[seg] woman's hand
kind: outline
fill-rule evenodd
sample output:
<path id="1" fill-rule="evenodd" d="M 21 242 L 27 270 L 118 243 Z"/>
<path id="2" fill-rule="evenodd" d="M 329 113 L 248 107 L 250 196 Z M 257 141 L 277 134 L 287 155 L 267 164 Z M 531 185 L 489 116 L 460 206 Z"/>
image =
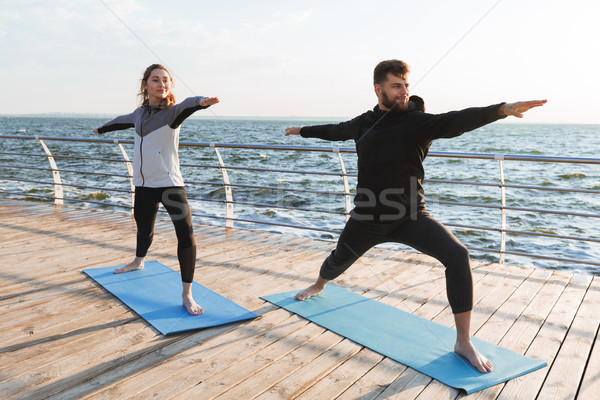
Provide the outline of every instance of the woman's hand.
<path id="1" fill-rule="evenodd" d="M 200 105 L 204 107 L 209 106 L 214 104 L 219 103 L 219 101 L 218 97 L 213 97 L 209 98 L 205 98 L 200 101 Z"/>

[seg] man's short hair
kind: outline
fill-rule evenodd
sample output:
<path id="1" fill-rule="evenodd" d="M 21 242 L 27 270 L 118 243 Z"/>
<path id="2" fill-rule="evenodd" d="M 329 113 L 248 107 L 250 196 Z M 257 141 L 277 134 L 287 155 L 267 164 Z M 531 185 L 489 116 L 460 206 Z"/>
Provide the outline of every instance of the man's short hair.
<path id="1" fill-rule="evenodd" d="M 374 84 L 383 85 L 387 79 L 388 73 L 392 73 L 396 76 L 404 78 L 410 71 L 409 66 L 405 62 L 395 59 L 390 60 L 386 60 L 381 62 L 375 67 L 374 72 Z"/>

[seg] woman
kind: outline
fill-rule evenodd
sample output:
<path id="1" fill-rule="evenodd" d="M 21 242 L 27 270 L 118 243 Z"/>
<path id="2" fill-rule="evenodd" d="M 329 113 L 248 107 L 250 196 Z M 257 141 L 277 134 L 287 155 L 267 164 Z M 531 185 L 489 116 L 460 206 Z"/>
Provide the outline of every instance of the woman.
<path id="1" fill-rule="evenodd" d="M 93 133 L 103 133 L 135 127 L 135 146 L 133 162 L 135 193 L 134 212 L 137 228 L 136 257 L 132 262 L 114 271 L 120 273 L 143 269 L 145 257 L 152 241 L 154 225 L 160 202 L 167 209 L 175 227 L 178 243 L 177 253 L 180 265 L 183 289 L 182 294 L 183 304 L 189 314 L 198 316 L 204 312 L 203 308 L 195 302 L 192 296 L 192 285 L 195 267 L 196 249 L 193 233 L 191 213 L 179 165 L 178 152 L 179 133 L 181 123 L 194 112 L 219 102 L 218 97 L 190 97 L 177 105 L 172 91 L 173 83 L 171 75 L 163 65 L 153 64 L 147 68 L 142 77 L 139 95 L 142 102 L 141 106 L 130 114 L 118 117 L 96 129 Z"/>

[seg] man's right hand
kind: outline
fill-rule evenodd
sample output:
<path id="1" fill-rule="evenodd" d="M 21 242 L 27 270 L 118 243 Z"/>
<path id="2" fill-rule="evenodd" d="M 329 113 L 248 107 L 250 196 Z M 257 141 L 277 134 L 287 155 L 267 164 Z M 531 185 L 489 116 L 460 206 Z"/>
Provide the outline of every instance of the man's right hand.
<path id="1" fill-rule="evenodd" d="M 291 128 L 286 128 L 285 131 L 286 131 L 285 136 L 294 135 L 299 135 L 300 133 L 301 127 L 289 127 Z"/>

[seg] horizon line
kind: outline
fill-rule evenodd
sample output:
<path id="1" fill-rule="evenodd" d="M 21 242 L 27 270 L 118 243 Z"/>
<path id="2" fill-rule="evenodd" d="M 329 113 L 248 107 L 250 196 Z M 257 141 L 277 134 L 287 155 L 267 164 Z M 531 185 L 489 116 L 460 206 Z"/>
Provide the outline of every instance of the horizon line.
<path id="1" fill-rule="evenodd" d="M 228 120 L 306 120 L 345 121 L 353 118 L 348 116 L 300 116 L 296 115 L 282 116 L 272 116 L 256 115 L 252 116 L 236 115 L 192 115 L 187 119 L 208 120 L 219 120 L 221 119 Z M 96 113 L 74 112 L 47 112 L 43 113 L 0 113 L 0 118 L 11 117 L 32 118 L 110 118 L 116 115 L 112 113 Z M 525 119 L 520 119 L 508 120 L 504 119 L 493 122 L 501 124 L 519 124 L 542 125 L 600 125 L 600 122 L 549 122 L 529 121 Z"/>

